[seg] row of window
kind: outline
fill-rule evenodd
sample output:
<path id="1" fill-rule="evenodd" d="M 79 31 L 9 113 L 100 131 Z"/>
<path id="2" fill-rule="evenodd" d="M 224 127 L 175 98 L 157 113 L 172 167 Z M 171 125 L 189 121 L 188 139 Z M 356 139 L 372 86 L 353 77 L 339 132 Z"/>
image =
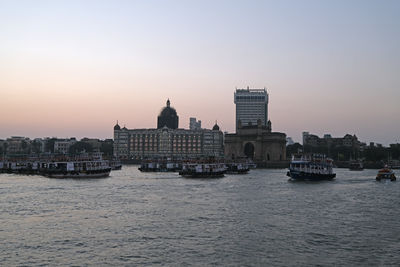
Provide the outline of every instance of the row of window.
<path id="1" fill-rule="evenodd" d="M 264 95 L 260 96 L 253 96 L 255 95 L 249 96 L 242 96 L 236 95 L 236 100 L 250 100 L 261 101 L 265 101 L 265 97 Z"/>

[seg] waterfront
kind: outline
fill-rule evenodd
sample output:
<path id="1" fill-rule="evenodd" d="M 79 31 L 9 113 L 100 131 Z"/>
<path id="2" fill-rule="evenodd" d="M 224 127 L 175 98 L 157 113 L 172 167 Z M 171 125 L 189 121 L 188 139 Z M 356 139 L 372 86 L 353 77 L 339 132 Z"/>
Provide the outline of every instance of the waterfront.
<path id="1" fill-rule="evenodd" d="M 67 179 L 51 179 L 39 176 L 26 176 L 0 173 L 0 242 L 0 266 L 21 265 L 78 265 L 201 266 L 260 266 L 359 265 L 397 265 L 400 261 L 400 227 L 398 221 L 400 216 L 399 203 L 400 183 L 387 181 L 375 182 L 376 170 L 366 170 L 359 172 L 352 172 L 345 169 L 336 169 L 337 177 L 334 181 L 310 182 L 289 182 L 284 169 L 269 170 L 257 169 L 246 175 L 230 175 L 217 179 L 185 179 L 174 173 L 140 173 L 135 166 L 124 166 L 122 170 L 112 172 L 110 178 L 81 180 Z"/>

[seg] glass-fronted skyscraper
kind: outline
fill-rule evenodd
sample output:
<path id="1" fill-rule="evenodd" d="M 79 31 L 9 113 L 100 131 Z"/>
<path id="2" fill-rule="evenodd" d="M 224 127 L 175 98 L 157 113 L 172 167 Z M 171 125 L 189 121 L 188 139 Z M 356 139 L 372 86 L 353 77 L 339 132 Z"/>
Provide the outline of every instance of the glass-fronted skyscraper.
<path id="1" fill-rule="evenodd" d="M 266 88 L 262 89 L 251 89 L 250 90 L 248 86 L 247 89 L 236 89 L 236 92 L 234 94 L 234 102 L 236 105 L 236 130 L 238 129 L 239 119 L 241 124 L 243 126 L 257 125 L 257 122 L 260 118 L 261 124 L 267 126 L 268 120 L 268 94 Z"/>

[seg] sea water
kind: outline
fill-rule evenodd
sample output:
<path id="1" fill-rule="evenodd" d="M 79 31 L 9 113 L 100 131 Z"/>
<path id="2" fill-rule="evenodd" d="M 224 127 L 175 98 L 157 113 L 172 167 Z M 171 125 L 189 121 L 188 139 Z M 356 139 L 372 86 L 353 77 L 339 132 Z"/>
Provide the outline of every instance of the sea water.
<path id="1" fill-rule="evenodd" d="M 79 266 L 105 265 L 122 266 L 308 266 L 313 265 L 336 266 L 398 266 L 400 262 L 400 182 L 375 181 L 377 170 L 351 171 L 336 168 L 337 178 L 332 181 L 308 182 L 294 182 L 289 180 L 284 169 L 256 169 L 245 175 L 227 175 L 223 178 L 213 179 L 194 179 L 182 178 L 176 173 L 140 173 L 136 166 L 132 165 L 113 172 L 109 178 L 80 180 L 70 179 L 52 179 L 39 176 L 26 176 L 0 173 L 0 266 L 72 265 Z"/>

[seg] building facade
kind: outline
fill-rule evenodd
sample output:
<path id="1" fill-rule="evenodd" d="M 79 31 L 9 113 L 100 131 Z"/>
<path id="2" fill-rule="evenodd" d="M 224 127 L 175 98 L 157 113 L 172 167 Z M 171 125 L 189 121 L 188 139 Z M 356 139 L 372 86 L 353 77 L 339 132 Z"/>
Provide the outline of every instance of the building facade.
<path id="1" fill-rule="evenodd" d="M 55 153 L 68 154 L 69 152 L 69 148 L 74 144 L 77 142 L 76 138 L 71 138 L 69 139 L 59 139 L 54 142 L 54 151 Z"/>
<path id="2" fill-rule="evenodd" d="M 191 117 L 189 120 L 190 120 L 189 125 L 189 129 L 192 130 L 197 130 L 201 129 L 201 120 L 198 120 L 197 122 L 196 118 Z"/>
<path id="3" fill-rule="evenodd" d="M 114 156 L 123 159 L 139 159 L 165 157 L 186 158 L 209 157 L 223 157 L 224 153 L 223 146 L 223 135 L 221 131 L 205 129 L 198 130 L 176 129 L 172 129 L 165 127 L 161 129 L 114 129 Z"/>
<path id="4" fill-rule="evenodd" d="M 236 89 L 236 92 L 234 94 L 234 102 L 236 105 L 236 131 L 239 125 L 240 120 L 242 126 L 248 126 L 257 125 L 257 121 L 260 120 L 263 126 L 267 126 L 268 122 L 268 94 L 265 88 L 263 89 L 251 89 L 250 90 L 248 86 L 247 89 Z"/>
<path id="5" fill-rule="evenodd" d="M 245 126 L 240 125 L 236 134 L 225 134 L 225 157 L 230 159 L 241 158 L 247 158 L 253 160 L 259 166 L 267 167 L 286 160 L 286 134 L 277 132 L 271 132 L 270 128 L 262 125 L 260 119 L 257 125 Z"/>
<path id="6" fill-rule="evenodd" d="M 331 146 L 347 147 L 357 149 L 359 149 L 361 144 L 356 135 L 353 135 L 347 134 L 343 137 L 333 137 L 329 134 L 325 134 L 323 138 L 318 137 L 317 135 L 311 134 L 308 132 L 303 132 L 303 146 L 307 147 L 333 147 Z"/>
<path id="7" fill-rule="evenodd" d="M 30 149 L 31 141 L 30 139 L 26 137 L 17 136 L 13 136 L 11 137 L 6 139 L 5 144 L 3 144 L 3 148 L 4 152 L 7 152 L 7 154 L 28 154 L 30 153 Z"/>
<path id="8" fill-rule="evenodd" d="M 114 127 L 114 156 L 121 159 L 132 160 L 139 160 L 147 158 L 171 157 L 178 158 L 220 157 L 224 156 L 223 135 L 217 124 L 211 129 L 203 129 L 196 127 L 190 130 L 177 128 L 178 118 L 176 111 L 172 112 L 169 101 L 167 101 L 167 106 L 163 109 L 158 117 L 157 129 L 133 129 L 121 128 L 117 123 Z"/>

